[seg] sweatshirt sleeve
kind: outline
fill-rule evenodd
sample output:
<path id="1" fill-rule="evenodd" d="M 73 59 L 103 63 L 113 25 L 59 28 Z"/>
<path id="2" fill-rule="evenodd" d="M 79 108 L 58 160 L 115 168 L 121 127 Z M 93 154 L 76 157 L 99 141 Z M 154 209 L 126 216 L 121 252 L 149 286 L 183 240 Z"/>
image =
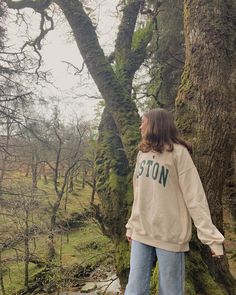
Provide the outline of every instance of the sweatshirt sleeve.
<path id="1" fill-rule="evenodd" d="M 210 212 L 207 200 L 200 178 L 197 170 L 194 164 L 188 151 L 184 148 L 178 162 L 177 167 L 178 172 L 179 176 L 179 182 L 180 186 L 186 205 L 195 225 L 197 229 L 197 233 L 198 237 L 203 244 L 210 246 L 211 250 L 215 252 L 216 255 L 223 255 L 223 245 L 224 237 L 213 224 L 211 218 Z"/>
<path id="2" fill-rule="evenodd" d="M 138 159 L 141 152 L 139 150 L 137 157 L 136 163 L 133 176 L 133 195 L 135 199 L 135 194 L 137 183 L 137 179 Z M 126 225 L 125 224 L 126 230 L 126 236 L 131 237 L 132 235 L 132 228 L 130 224 L 130 221 L 131 217 L 130 217 Z M 131 215 L 132 217 L 132 212 Z"/>

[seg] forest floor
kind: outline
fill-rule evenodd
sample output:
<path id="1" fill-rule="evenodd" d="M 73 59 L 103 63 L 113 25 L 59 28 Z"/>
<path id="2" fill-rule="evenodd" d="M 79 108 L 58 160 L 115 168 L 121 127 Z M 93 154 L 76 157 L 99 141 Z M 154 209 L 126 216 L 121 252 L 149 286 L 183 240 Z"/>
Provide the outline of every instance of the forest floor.
<path id="1" fill-rule="evenodd" d="M 55 290 L 55 282 L 57 290 L 67 290 L 59 292 L 61 294 L 80 294 L 81 288 L 89 282 L 95 284 L 97 291 L 103 291 L 99 293 L 104 293 L 104 286 L 110 285 L 110 290 L 113 283 L 113 294 L 119 292 L 119 282 L 115 274 L 114 263 L 114 249 L 110 240 L 103 235 L 98 225 L 86 212 L 89 206 L 91 190 L 88 186 L 82 187 L 81 180 L 75 183 L 74 192 L 68 194 L 67 207 L 65 211 L 65 202 L 63 201 L 59 215 L 60 221 L 68 221 L 72 223 L 74 228 L 64 232 L 57 233 L 55 238 L 56 244 L 56 258 L 53 273 L 47 273 L 46 279 L 48 283 L 42 294 L 46 294 L 51 291 Z M 24 246 L 22 242 L 10 249 L 6 250 L 2 253 L 3 267 L 3 281 L 7 295 L 17 294 L 18 291 L 24 287 L 24 258 L 23 260 Z M 236 240 L 235 223 L 230 217 L 229 211 L 225 210 L 224 218 L 226 239 L 225 246 L 232 274 L 236 277 Z M 49 203 L 53 201 L 55 195 L 52 183 L 46 185 L 41 181 L 38 182 L 39 190 L 44 192 L 44 196 L 40 198 L 40 206 L 44 215 L 33 217 L 37 222 L 46 227 L 48 216 L 48 210 Z M 42 233 L 33 237 L 30 243 L 30 248 L 32 253 L 44 261 L 47 259 L 47 233 Z M 40 267 L 32 263 L 29 264 L 30 281 L 38 275 L 44 270 L 43 266 Z M 0 214 L 0 236 L 1 234 L 1 227 L 7 227 L 9 232 L 14 221 Z M 99 294 L 92 291 L 88 294 Z M 93 290 L 94 285 L 90 285 Z M 85 219 L 79 220 L 85 216 Z M 99 202 L 96 198 L 95 202 Z"/>
<path id="2" fill-rule="evenodd" d="M 89 213 L 89 209 L 91 190 L 89 186 L 82 187 L 82 183 L 79 179 L 74 185 L 74 191 L 68 194 L 67 198 L 66 211 L 65 208 L 65 197 L 62 201 L 61 206 L 58 216 L 58 222 L 60 227 L 65 229 L 57 232 L 54 238 L 55 242 L 56 256 L 53 262 L 53 272 L 44 274 L 44 280 L 48 282 L 45 291 L 53 290 L 55 287 L 61 289 L 65 284 L 67 287 L 77 285 L 81 287 L 90 273 L 100 265 L 105 264 L 113 264 L 113 246 L 109 239 L 103 235 L 97 222 L 93 219 Z M 43 230 L 31 236 L 30 241 L 30 253 L 39 258 L 43 263 L 47 263 L 48 237 L 47 230 L 50 216 L 49 215 L 50 207 L 55 199 L 55 193 L 53 187 L 52 181 L 45 185 L 40 179 L 38 185 L 37 207 L 30 217 L 30 225 L 37 229 Z M 23 240 L 10 248 L 1 252 L 3 275 L 3 281 L 5 289 L 5 294 L 10 295 L 17 294 L 18 291 L 24 288 L 24 245 Z M 0 211 L 0 242 L 8 240 L 16 235 L 20 237 L 24 231 L 24 221 L 22 215 L 20 204 L 17 212 L 11 217 L 11 209 L 3 206 Z M 30 263 L 29 267 L 30 285 L 32 285 L 33 279 L 38 276 L 44 271 L 45 267 Z M 30 179 L 24 178 L 24 187 Z M 7 195 L 7 200 L 11 197 Z M 99 202 L 96 198 L 94 202 Z"/>

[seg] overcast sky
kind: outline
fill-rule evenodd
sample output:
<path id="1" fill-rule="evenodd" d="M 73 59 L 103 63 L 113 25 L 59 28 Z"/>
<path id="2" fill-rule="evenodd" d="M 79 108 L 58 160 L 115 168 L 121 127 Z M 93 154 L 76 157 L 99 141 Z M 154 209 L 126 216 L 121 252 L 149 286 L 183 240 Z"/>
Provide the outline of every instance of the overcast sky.
<path id="1" fill-rule="evenodd" d="M 65 20 L 63 22 L 61 17 L 56 17 L 55 29 L 49 32 L 47 36 L 41 51 L 44 63 L 43 70 L 50 70 L 52 74 L 52 78 L 57 89 L 47 84 L 44 88 L 37 88 L 37 92 L 41 93 L 42 97 L 51 97 L 50 109 L 53 109 L 53 105 L 59 104 L 64 120 L 68 122 L 73 117 L 78 116 L 82 116 L 86 119 L 93 119 L 95 115 L 95 110 L 98 100 L 86 97 L 86 95 L 99 95 L 97 88 L 85 68 L 82 76 L 75 76 L 71 67 L 68 71 L 68 65 L 62 61 L 70 62 L 79 68 L 82 66 L 82 58 L 70 32 L 70 28 Z M 97 8 L 94 15 L 98 21 L 98 26 L 97 30 L 100 42 L 106 54 L 112 51 L 114 47 L 114 42 L 116 37 L 118 22 L 114 15 L 116 12 L 116 7 L 118 0 L 90 0 Z M 24 38 L 25 26 L 19 29 L 13 21 L 15 17 L 11 17 L 7 24 L 9 43 L 13 46 L 20 48 L 26 39 Z M 29 33 L 33 38 L 37 34 L 39 26 L 39 17 L 30 9 L 23 10 L 27 15 L 28 20 L 30 23 Z M 49 112 L 49 107 L 40 107 L 40 112 Z"/>

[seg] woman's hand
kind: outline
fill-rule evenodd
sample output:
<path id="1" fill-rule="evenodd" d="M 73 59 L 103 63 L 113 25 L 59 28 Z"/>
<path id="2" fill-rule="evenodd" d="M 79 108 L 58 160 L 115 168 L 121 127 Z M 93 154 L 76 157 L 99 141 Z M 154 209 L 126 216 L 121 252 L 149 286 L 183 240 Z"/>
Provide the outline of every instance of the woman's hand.
<path id="1" fill-rule="evenodd" d="M 133 242 L 132 241 L 131 237 L 127 236 L 126 237 L 129 243 Z"/>
<path id="2" fill-rule="evenodd" d="M 216 254 L 212 249 L 211 251 L 212 257 L 214 258 L 218 258 L 219 259 L 223 257 L 223 255 L 216 255 Z"/>

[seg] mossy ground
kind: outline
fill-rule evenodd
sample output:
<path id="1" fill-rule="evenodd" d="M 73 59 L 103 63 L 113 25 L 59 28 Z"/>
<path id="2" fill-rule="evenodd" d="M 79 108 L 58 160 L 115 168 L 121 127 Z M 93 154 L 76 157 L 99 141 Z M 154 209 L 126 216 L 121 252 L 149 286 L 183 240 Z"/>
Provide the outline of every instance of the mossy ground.
<path id="1" fill-rule="evenodd" d="M 75 265 L 82 266 L 84 269 L 88 267 L 92 269 L 107 259 L 108 257 L 113 255 L 114 251 L 113 246 L 109 239 L 102 234 L 98 225 L 89 217 L 84 222 L 83 226 L 79 228 L 75 228 L 67 232 L 57 233 L 55 236 L 56 257 L 54 263 L 57 265 L 62 265 L 64 269 L 72 267 Z M 18 250 L 13 249 L 5 250 L 2 254 L 2 258 L 4 262 L 4 274 L 3 278 L 6 294 L 11 295 L 23 288 L 24 280 L 23 243 L 19 243 L 14 247 Z M 60 220 L 68 219 L 74 213 L 82 213 L 89 206 L 91 191 L 90 187 L 86 186 L 82 189 L 82 182 L 80 180 L 74 184 L 74 191 L 68 194 L 67 210 L 65 211 L 64 206 L 65 198 L 63 198 L 60 209 L 59 215 Z M 48 221 L 50 204 L 55 200 L 55 194 L 51 178 L 48 184 L 44 184 L 40 179 L 38 185 L 38 195 L 37 200 L 41 211 L 44 212 L 44 221 Z M 30 245 L 31 252 L 45 262 L 47 262 L 47 233 L 38 234 L 31 240 Z M 29 265 L 30 280 L 37 274 L 44 268 L 31 263 Z M 0 229 L 6 226 L 6 221 L 11 232 L 12 221 L 0 215 Z M 34 224 L 42 224 L 42 220 L 38 216 L 34 218 Z M 21 177 L 21 183 L 24 179 L 24 185 L 31 182 L 29 178 Z M 94 202 L 99 202 L 97 198 Z M 19 259 L 17 260 L 17 254 Z"/>
<path id="2" fill-rule="evenodd" d="M 113 246 L 109 240 L 102 235 L 97 225 L 89 221 L 86 226 L 78 230 L 69 233 L 68 236 L 64 234 L 62 237 L 62 264 L 64 268 L 71 267 L 76 264 L 85 268 L 88 266 L 92 268 L 96 266 L 107 258 L 109 255 L 112 256 L 113 250 Z M 16 261 L 7 263 L 7 267 L 4 276 L 4 284 L 8 295 L 13 294 L 19 289 L 23 288 L 24 278 L 24 265 L 22 261 L 14 262 Z M 35 250 L 35 254 L 44 260 L 47 248 L 46 242 L 46 237 L 42 236 L 37 240 L 37 249 Z M 55 262 L 58 266 L 60 264 L 59 260 L 60 255 L 59 251 L 60 247 L 61 237 L 57 236 L 56 242 L 57 256 Z M 30 264 L 30 276 L 31 278 L 43 268 L 38 267 L 31 263 Z M 13 258 L 17 255 L 14 250 L 9 250 L 4 253 L 3 259 Z M 18 247 L 20 250 L 21 246 Z"/>

